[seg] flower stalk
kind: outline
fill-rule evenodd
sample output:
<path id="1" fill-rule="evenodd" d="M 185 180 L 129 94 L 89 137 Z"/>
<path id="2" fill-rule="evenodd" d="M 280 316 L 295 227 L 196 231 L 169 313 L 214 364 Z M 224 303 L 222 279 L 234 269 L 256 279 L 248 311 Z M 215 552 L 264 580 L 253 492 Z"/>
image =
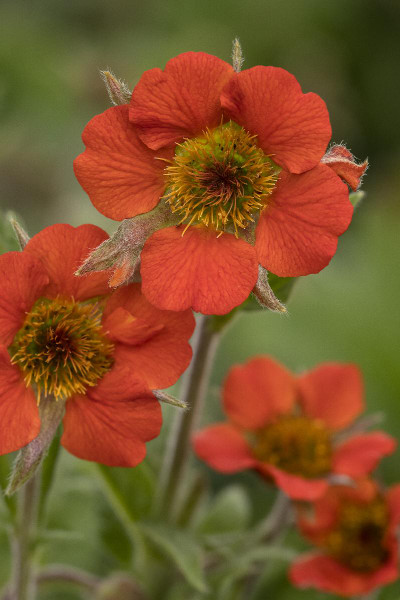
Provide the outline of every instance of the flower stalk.
<path id="1" fill-rule="evenodd" d="M 18 496 L 17 515 L 14 530 L 12 536 L 12 559 L 13 569 L 10 588 L 6 596 L 7 600 L 34 600 L 36 587 L 33 564 L 33 557 L 35 549 L 35 543 L 37 520 L 39 494 L 40 474 L 37 472 L 26 484 L 20 491 Z"/>
<path id="2" fill-rule="evenodd" d="M 162 468 L 160 486 L 160 497 L 164 511 L 172 517 L 177 514 L 177 503 L 179 504 L 181 489 L 187 467 L 190 449 L 190 443 L 191 435 L 198 423 L 207 389 L 214 357 L 221 335 L 211 327 L 210 316 L 201 315 L 196 328 L 193 343 L 193 358 L 191 364 L 186 373 L 182 386 L 181 401 L 191 407 L 186 411 L 179 411 L 170 434 L 164 463 Z"/>

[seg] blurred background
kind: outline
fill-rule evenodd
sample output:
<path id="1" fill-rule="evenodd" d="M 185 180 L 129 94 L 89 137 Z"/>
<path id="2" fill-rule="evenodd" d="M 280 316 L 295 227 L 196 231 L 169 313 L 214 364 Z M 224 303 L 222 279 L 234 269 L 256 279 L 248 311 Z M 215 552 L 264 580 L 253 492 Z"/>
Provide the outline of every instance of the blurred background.
<path id="1" fill-rule="evenodd" d="M 244 68 L 259 64 L 280 66 L 295 74 L 305 92 L 314 91 L 326 101 L 331 117 L 334 142 L 345 141 L 357 158 L 371 160 L 363 188 L 368 194 L 358 208 L 349 231 L 340 239 L 339 249 L 330 266 L 320 274 L 298 280 L 289 304 L 289 317 L 259 312 L 241 314 L 230 326 L 218 351 L 204 423 L 221 418 L 216 391 L 229 367 L 256 354 L 271 354 L 296 372 L 328 360 L 357 362 L 364 374 L 368 412 L 382 411 L 386 415 L 385 428 L 398 438 L 400 433 L 399 307 L 400 303 L 399 253 L 400 127 L 400 3 L 396 0 L 245 0 L 163 0 L 0 0 L 0 208 L 19 213 L 31 235 L 54 222 L 95 223 L 112 233 L 117 225 L 98 214 L 73 176 L 72 161 L 83 149 L 80 134 L 90 118 L 110 106 L 98 69 L 110 68 L 133 88 L 145 69 L 164 66 L 169 58 L 189 50 L 210 52 L 229 62 L 232 38 L 239 36 L 245 57 Z M 49 522 L 55 532 L 61 524 L 71 537 L 49 542 L 48 555 L 102 574 L 122 565 L 99 541 L 107 536 L 101 518 L 106 508 L 88 475 L 91 467 L 63 454 L 57 481 L 49 505 Z M 232 481 L 247 484 L 251 490 L 252 515 L 260 516 L 268 507 L 273 494 L 251 476 L 231 478 L 217 476 L 198 464 L 217 489 Z M 326 598 L 325 594 L 293 590 L 284 578 L 279 568 L 258 596 L 293 600 Z M 388 484 L 400 480 L 399 453 L 384 461 L 379 474 Z M 0 583 L 4 582 L 8 569 L 6 536 L 3 529 L 0 540 Z M 62 590 L 43 591 L 42 599 L 72 599 L 81 597 Z M 149 444 L 150 458 L 156 465 L 162 439 Z M 395 583 L 383 597 L 398 600 L 400 589 Z"/>

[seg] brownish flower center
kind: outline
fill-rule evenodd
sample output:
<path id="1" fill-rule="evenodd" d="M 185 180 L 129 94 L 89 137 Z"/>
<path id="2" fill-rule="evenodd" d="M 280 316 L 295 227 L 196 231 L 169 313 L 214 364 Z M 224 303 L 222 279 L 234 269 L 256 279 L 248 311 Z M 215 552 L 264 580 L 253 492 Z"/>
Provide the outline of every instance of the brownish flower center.
<path id="1" fill-rule="evenodd" d="M 98 304 L 93 302 L 79 303 L 72 300 L 65 300 L 57 298 L 52 300 L 43 298 L 38 300 L 27 315 L 23 325 L 16 335 L 10 348 L 11 362 L 19 366 L 27 386 L 35 384 L 39 401 L 42 394 L 64 399 L 74 394 L 84 394 L 87 388 L 96 385 L 97 381 L 112 367 L 113 345 L 104 335 L 101 325 L 101 310 Z"/>
<path id="2" fill-rule="evenodd" d="M 327 474 L 331 469 L 332 449 L 331 436 L 323 423 L 319 421 L 300 416 L 280 417 L 280 418 L 263 429 L 258 431 L 253 442 L 253 453 L 258 460 L 271 464 L 289 473 L 308 478 L 315 478 Z"/>
<path id="3" fill-rule="evenodd" d="M 362 572 L 370 572 L 376 570 L 387 560 L 388 552 L 384 545 L 384 540 L 389 522 L 387 506 L 383 498 L 379 497 L 368 503 L 362 503 L 354 501 L 347 501 L 340 507 L 337 525 L 335 529 L 330 532 L 324 541 L 323 546 L 330 555 L 351 569 Z"/>
<path id="4" fill-rule="evenodd" d="M 189 139 L 178 145 L 172 164 L 165 169 L 167 184 L 165 199 L 170 205 L 172 211 L 178 213 L 181 217 L 180 223 L 191 225 L 201 225 L 212 228 L 221 234 L 225 230 L 233 232 L 237 236 L 240 229 L 244 229 L 266 205 L 276 183 L 279 169 L 263 151 L 255 144 L 256 136 L 252 136 L 234 122 L 228 122 L 211 131 L 207 130 L 200 137 Z"/>

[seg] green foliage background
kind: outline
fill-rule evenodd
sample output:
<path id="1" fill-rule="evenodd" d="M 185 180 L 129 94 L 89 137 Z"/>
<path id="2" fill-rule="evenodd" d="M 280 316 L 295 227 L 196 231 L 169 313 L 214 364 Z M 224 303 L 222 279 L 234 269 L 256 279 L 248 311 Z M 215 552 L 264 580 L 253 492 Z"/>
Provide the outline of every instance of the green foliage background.
<path id="1" fill-rule="evenodd" d="M 248 67 L 258 64 L 282 66 L 296 75 L 304 90 L 318 92 L 328 103 L 336 143 L 344 140 L 359 159 L 368 156 L 371 165 L 363 186 L 368 195 L 357 210 L 349 231 L 340 239 L 338 252 L 329 267 L 320 274 L 299 280 L 289 303 L 289 316 L 246 311 L 232 323 L 223 340 L 217 356 L 204 422 L 209 422 L 221 416 L 216 391 L 229 367 L 255 354 L 270 353 L 296 372 L 326 360 L 351 361 L 360 365 L 365 376 L 367 411 L 383 411 L 387 416 L 385 428 L 398 438 L 400 431 L 399 310 L 400 296 L 399 263 L 400 115 L 400 87 L 398 83 L 400 3 L 392 0 L 249 0 L 245 1 L 227 0 L 61 0 L 2 0 L 0 7 L 0 123 L 0 196 L 3 210 L 11 209 L 21 214 L 31 235 L 54 222 L 95 223 L 112 232 L 116 225 L 97 213 L 73 176 L 72 159 L 82 151 L 81 132 L 88 119 L 110 106 L 97 69 L 109 67 L 133 87 L 145 69 L 162 66 L 174 55 L 191 50 L 209 52 L 229 61 L 232 38 L 240 37 Z M 48 533 L 42 561 L 65 561 L 103 575 L 129 564 L 129 546 L 93 479 L 97 468 L 69 457 L 63 452 L 49 502 Z M 267 511 L 274 494 L 252 476 L 220 477 L 197 464 L 216 490 L 232 482 L 249 487 L 252 519 Z M 324 594 L 293 590 L 283 575 L 283 565 L 270 569 L 255 599 L 277 598 L 281 600 L 322 599 Z M 388 484 L 399 480 L 398 454 L 384 461 L 379 473 Z M 0 531 L 0 584 L 4 583 L 9 566 L 5 523 Z M 81 597 L 62 588 L 43 588 L 41 600 L 71 600 Z M 132 478 L 132 502 L 140 503 L 141 490 L 147 488 L 140 470 Z M 157 467 L 162 450 L 163 437 L 149 444 L 150 466 Z M 382 597 L 388 600 L 399 600 L 400 588 L 396 583 Z M 195 598 L 174 588 L 171 599 Z M 166 421 L 174 409 L 166 407 Z M 160 587 L 157 597 L 166 598 Z"/>

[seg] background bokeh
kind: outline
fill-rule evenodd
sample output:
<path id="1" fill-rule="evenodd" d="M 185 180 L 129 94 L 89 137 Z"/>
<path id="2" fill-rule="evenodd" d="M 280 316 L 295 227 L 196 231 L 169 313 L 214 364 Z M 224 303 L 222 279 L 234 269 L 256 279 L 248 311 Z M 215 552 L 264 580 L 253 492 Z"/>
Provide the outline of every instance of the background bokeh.
<path id="1" fill-rule="evenodd" d="M 395 0 L 217 0 L 56 0 L 2 0 L 0 4 L 0 200 L 2 209 L 12 209 L 21 215 L 31 235 L 54 222 L 95 223 L 112 232 L 117 225 L 98 214 L 73 176 L 72 161 L 83 149 L 80 135 L 89 118 L 109 107 L 109 100 L 97 70 L 109 67 L 133 87 L 145 69 L 163 66 L 170 57 L 189 50 L 209 52 L 229 61 L 232 38 L 240 37 L 248 67 L 260 64 L 281 66 L 294 73 L 305 91 L 315 91 L 328 103 L 336 143 L 344 140 L 359 159 L 368 156 L 371 165 L 363 184 L 367 195 L 346 234 L 340 239 L 338 252 L 329 267 L 318 275 L 300 279 L 289 303 L 289 317 L 261 312 L 243 314 L 232 323 L 221 344 L 214 369 L 205 423 L 220 417 L 216 391 L 229 366 L 258 353 L 270 353 L 296 372 L 326 360 L 351 361 L 359 364 L 364 374 L 368 412 L 381 411 L 386 415 L 385 428 L 398 438 L 400 433 L 399 309 L 400 299 L 399 257 L 400 123 L 400 3 Z M 49 507 L 49 525 L 54 529 L 48 540 L 48 555 L 102 574 L 121 565 L 103 548 L 105 503 L 90 477 L 92 466 L 63 455 Z M 260 587 L 259 600 L 269 597 L 285 600 L 322 599 L 324 594 L 293 590 L 282 575 L 283 567 L 272 574 L 267 587 Z M 199 464 L 217 489 L 232 480 L 247 484 L 251 490 L 254 514 L 259 515 L 268 507 L 273 494 L 251 477 L 225 478 L 211 474 Z M 384 461 L 379 473 L 388 484 L 400 480 L 398 454 Z M 0 536 L 0 584 L 4 582 L 9 567 L 5 528 Z M 74 593 L 56 589 L 42 592 L 42 599 L 79 599 Z M 150 444 L 150 457 L 156 465 L 162 439 Z M 400 588 L 395 583 L 383 598 L 399 600 Z M 56 529 L 61 526 L 69 531 L 64 538 Z"/>

